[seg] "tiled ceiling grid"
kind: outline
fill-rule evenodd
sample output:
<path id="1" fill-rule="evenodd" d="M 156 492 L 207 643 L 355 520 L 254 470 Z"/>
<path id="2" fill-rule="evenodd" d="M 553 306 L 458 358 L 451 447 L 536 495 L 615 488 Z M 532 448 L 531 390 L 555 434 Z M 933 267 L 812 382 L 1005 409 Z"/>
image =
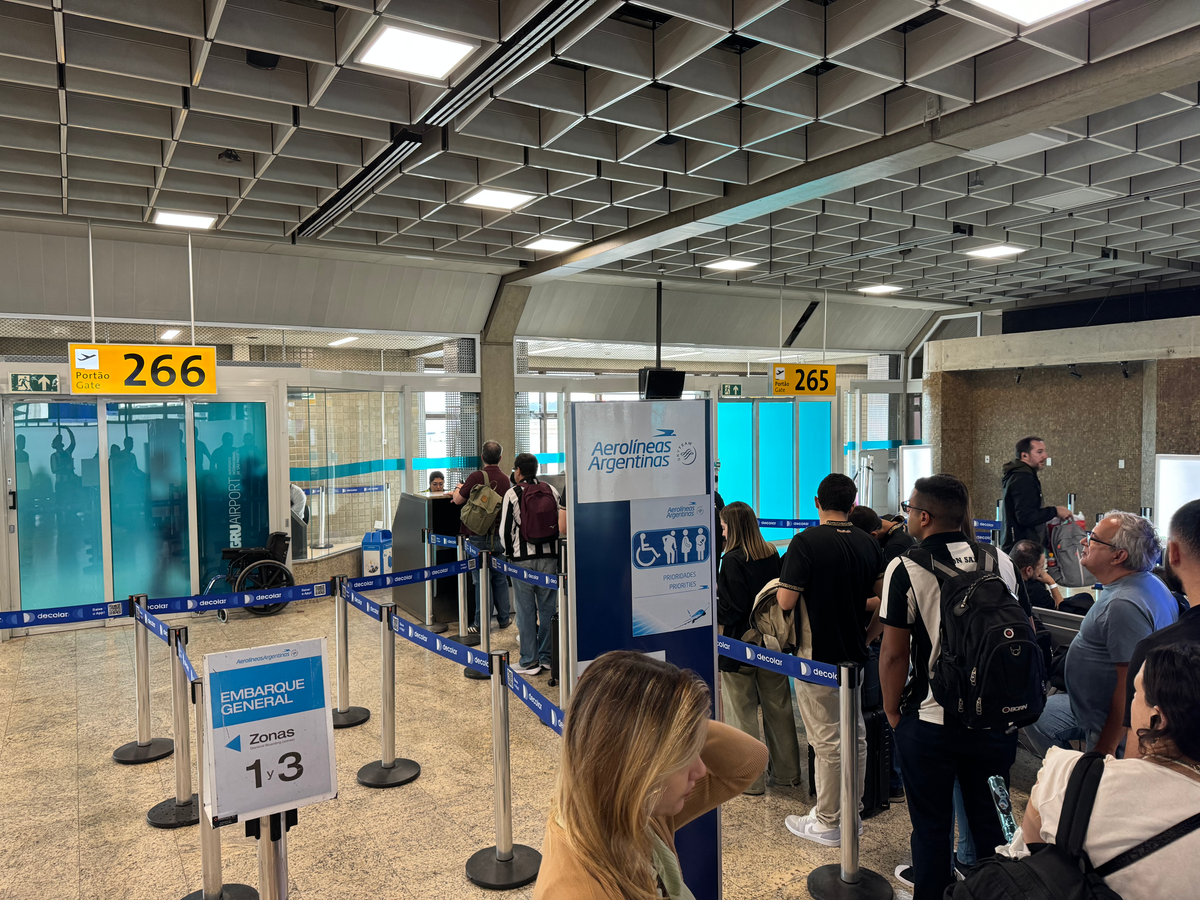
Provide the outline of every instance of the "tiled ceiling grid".
<path id="1" fill-rule="evenodd" d="M 964 0 L 829 0 L 663 0 L 636 5 L 608 0 L 184 0 L 0 0 L 0 210 L 141 223 L 159 209 L 214 214 L 220 231 L 284 240 L 394 148 L 393 141 L 407 127 L 423 141 L 318 239 L 440 257 L 533 260 L 545 255 L 524 247 L 542 235 L 591 242 L 723 193 L 727 184 L 746 184 L 1200 25 L 1200 4 L 1192 0 L 1090 0 L 1071 15 L 1024 27 Z M 1200 230 L 1200 111 L 1191 86 L 628 259 L 616 268 L 636 275 L 754 280 L 836 290 L 887 282 L 932 299 L 985 299 L 1191 278 Z M 433 30 L 480 47 L 447 82 L 398 75 L 356 61 L 369 40 L 387 24 Z M 514 212 L 481 210 L 461 202 L 480 185 L 529 193 L 536 199 Z M 1008 241 L 1030 248 L 1015 261 L 975 260 L 960 253 L 1006 232 Z M 741 273 L 713 273 L 702 265 L 732 255 L 757 262 Z M 947 240 L 954 222 L 980 229 L 981 237 Z M 279 55 L 272 70 L 249 65 L 247 52 Z M 473 84 L 477 100 L 454 105 Z"/>

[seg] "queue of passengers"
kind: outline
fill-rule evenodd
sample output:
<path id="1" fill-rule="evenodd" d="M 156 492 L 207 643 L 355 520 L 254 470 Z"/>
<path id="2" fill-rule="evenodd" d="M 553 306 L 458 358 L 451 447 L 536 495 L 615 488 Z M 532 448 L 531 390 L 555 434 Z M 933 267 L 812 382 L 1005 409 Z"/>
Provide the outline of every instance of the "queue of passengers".
<path id="1" fill-rule="evenodd" d="M 967 487 L 951 474 L 921 478 L 904 504 L 907 525 L 855 511 L 856 486 L 844 475 L 831 474 L 817 488 L 818 525 L 796 534 L 782 559 L 761 534 L 753 509 L 737 501 L 720 510 L 725 547 L 718 582 L 718 621 L 724 634 L 741 639 L 756 628 L 763 590 L 773 590 L 778 610 L 794 616 L 799 655 L 826 664 L 867 663 L 876 637 L 884 712 L 891 727 L 903 786 L 893 785 L 892 799 L 906 799 L 912 826 L 912 863 L 895 871 L 917 900 L 957 897 L 955 881 L 967 878 L 968 896 L 1024 896 L 994 892 L 1013 867 L 1048 861 L 1068 808 L 1079 818 L 1091 799 L 1091 820 L 1070 820 L 1061 830 L 1079 835 L 1088 875 L 1126 900 L 1192 896 L 1200 842 L 1200 637 L 1200 499 L 1184 505 L 1171 520 L 1165 565 L 1195 604 L 1181 618 L 1171 592 L 1150 573 L 1161 552 L 1152 525 L 1140 516 L 1114 510 L 1089 533 L 1084 565 L 1104 586 L 1066 656 L 1066 691 L 1044 697 L 1044 665 L 1032 655 L 1035 626 L 1026 585 L 1043 582 L 1041 554 L 1017 546 L 1016 557 L 974 540 Z M 800 752 L 787 677 L 720 661 L 725 724 L 709 719 L 710 691 L 696 675 L 638 653 L 616 652 L 602 656 L 581 675 L 567 711 L 560 766 L 534 898 L 691 899 L 674 847 L 675 830 L 732 797 L 800 783 Z M 840 740 L 836 689 L 797 682 L 795 702 L 816 755 L 817 803 L 783 823 L 796 836 L 828 847 L 841 845 Z M 1007 547 L 1037 538 L 1039 526 L 1067 510 L 1041 506 L 1036 439 L 1024 439 L 1004 479 L 1016 482 L 1019 514 L 1008 512 Z M 1018 724 L 1045 758 L 1016 835 L 1006 842 L 988 781 L 996 775 L 1007 784 L 1018 746 Z M 969 654 L 985 650 L 999 640 L 1008 674 L 1032 673 L 1037 685 L 1000 684 L 1029 702 L 992 709 L 992 699 L 948 683 Z M 978 609 L 1009 623 L 989 637 L 967 625 Z M 953 851 L 956 818 L 960 849 L 973 842 L 978 866 L 957 871 Z M 948 594 L 963 598 L 950 623 L 942 620 Z M 867 745 L 859 722 L 860 796 Z M 759 709 L 767 744 L 759 741 Z"/>

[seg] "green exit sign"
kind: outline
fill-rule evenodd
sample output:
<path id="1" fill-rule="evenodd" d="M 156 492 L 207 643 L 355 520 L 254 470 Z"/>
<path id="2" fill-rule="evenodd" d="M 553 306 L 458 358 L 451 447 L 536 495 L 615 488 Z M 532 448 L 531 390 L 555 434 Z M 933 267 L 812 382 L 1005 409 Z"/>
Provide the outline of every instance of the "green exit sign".
<path id="1" fill-rule="evenodd" d="M 738 397 L 742 396 L 742 388 L 741 384 L 721 384 L 721 397 Z"/>
<path id="2" fill-rule="evenodd" d="M 22 374 L 10 373 L 10 392 L 35 393 L 58 393 L 58 374 Z"/>

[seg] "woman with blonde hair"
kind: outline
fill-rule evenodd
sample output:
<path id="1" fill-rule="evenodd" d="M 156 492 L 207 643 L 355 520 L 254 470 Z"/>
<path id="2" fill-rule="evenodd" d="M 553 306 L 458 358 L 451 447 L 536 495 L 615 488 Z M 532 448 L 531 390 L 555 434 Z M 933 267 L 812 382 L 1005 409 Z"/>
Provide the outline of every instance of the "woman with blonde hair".
<path id="1" fill-rule="evenodd" d="M 761 705 L 766 742 L 770 752 L 768 769 L 746 790 L 746 794 L 759 795 L 764 793 L 767 776 L 775 784 L 793 786 L 801 783 L 801 760 L 788 676 L 760 668 L 741 665 L 738 661 L 723 656 L 718 658 L 725 720 L 752 737 L 759 737 L 758 710 Z M 762 536 L 754 510 L 745 502 L 737 501 L 724 506 L 720 514 L 725 546 L 718 579 L 717 620 L 725 636 L 740 640 L 750 628 L 750 614 L 757 596 L 764 586 L 780 575 L 782 562 L 776 550 Z"/>
<path id="2" fill-rule="evenodd" d="M 567 711 L 559 772 L 543 845 L 543 861 L 534 893 L 535 900 L 695 900 L 683 880 L 673 836 L 678 829 L 744 790 L 766 766 L 766 747 L 723 723 L 710 721 L 710 690 L 695 674 L 637 652 L 617 651 L 600 656 L 580 677 Z"/>

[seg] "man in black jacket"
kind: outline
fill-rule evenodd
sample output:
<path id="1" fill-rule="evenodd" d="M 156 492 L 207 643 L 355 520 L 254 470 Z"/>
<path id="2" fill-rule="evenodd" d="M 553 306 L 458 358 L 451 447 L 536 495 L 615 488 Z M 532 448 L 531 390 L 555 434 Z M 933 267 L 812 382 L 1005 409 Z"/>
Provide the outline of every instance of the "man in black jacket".
<path id="1" fill-rule="evenodd" d="M 1004 464 L 1001 482 L 1003 494 L 1001 530 L 1002 534 L 1002 549 L 1007 553 L 1019 540 L 1032 540 L 1044 546 L 1047 534 L 1046 523 L 1054 517 L 1067 518 L 1071 512 L 1064 506 L 1043 506 L 1043 497 L 1038 472 L 1046 465 L 1047 453 L 1044 441 L 1040 437 L 1027 436 L 1016 443 L 1016 459 Z"/>

